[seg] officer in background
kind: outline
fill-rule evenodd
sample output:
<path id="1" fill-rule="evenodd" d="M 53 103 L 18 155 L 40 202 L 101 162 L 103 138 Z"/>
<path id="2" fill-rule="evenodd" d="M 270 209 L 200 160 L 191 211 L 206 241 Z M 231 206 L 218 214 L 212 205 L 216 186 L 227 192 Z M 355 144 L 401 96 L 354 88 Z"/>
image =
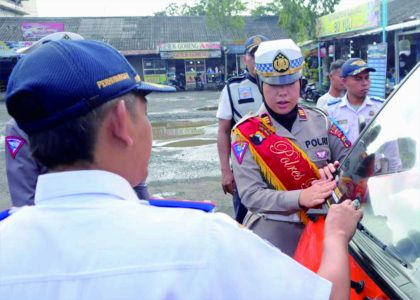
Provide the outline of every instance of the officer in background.
<path id="1" fill-rule="evenodd" d="M 18 207 L 34 204 L 35 189 L 37 181 L 39 175 L 47 173 L 48 169 L 34 160 L 30 151 L 29 142 L 28 138 L 25 132 L 19 128 L 14 119 L 10 119 L 6 124 L 5 133 L 5 159 L 7 179 L 12 205 Z M 71 32 L 58 32 L 47 35 L 30 46 L 16 50 L 18 54 L 27 55 L 38 49 L 43 45 L 51 41 L 66 40 L 81 40 L 85 39 L 81 35 Z M 150 198 L 146 184 L 143 182 L 134 188 L 140 199 L 146 199 Z"/>
<path id="2" fill-rule="evenodd" d="M 230 135 L 232 127 L 245 115 L 250 112 L 257 112 L 262 103 L 262 98 L 256 83 L 255 62 L 254 55 L 260 43 L 268 40 L 265 36 L 257 35 L 247 39 L 245 43 L 245 54 L 243 57 L 243 62 L 246 66 L 247 70 L 246 74 L 229 79 L 220 96 L 218 110 L 216 115 L 219 121 L 217 144 L 222 176 L 221 180 L 224 193 L 229 193 L 233 195 L 233 202 L 235 213 L 235 219 L 241 224 L 248 210 L 242 205 L 236 189 L 230 163 L 230 148 L 231 144 Z"/>
<path id="3" fill-rule="evenodd" d="M 345 156 L 350 148 L 350 144 L 336 127 L 331 125 L 327 117 L 321 110 L 298 105 L 301 78 L 304 61 L 300 48 L 290 39 L 262 42 L 255 55 L 256 70 L 260 90 L 263 96 L 264 104 L 256 114 L 251 114 L 243 118 L 232 131 L 232 163 L 235 180 L 242 202 L 249 209 L 244 224 L 260 236 L 269 241 L 288 255 L 293 255 L 307 219 L 303 211 L 322 204 L 332 192 L 336 185 L 332 175 L 339 163 Z"/>
<path id="4" fill-rule="evenodd" d="M 342 66 L 345 61 L 341 59 L 339 59 L 331 63 L 329 72 L 330 86 L 329 91 L 318 99 L 316 107 L 320 109 L 324 109 L 328 101 L 330 102 L 335 101 L 341 99 L 345 93 L 345 89 L 341 75 L 342 71 Z"/>
<path id="5" fill-rule="evenodd" d="M 361 121 L 362 119 L 367 125 L 384 104 L 384 99 L 368 96 L 368 92 L 371 84 L 369 73 L 375 71 L 375 69 L 369 66 L 366 62 L 359 58 L 350 58 L 342 65 L 342 72 L 343 82 L 347 92 L 342 98 L 329 101 L 328 100 L 326 108 L 329 116 L 344 132 L 350 141 L 354 143 L 360 134 L 359 129 Z"/>
<path id="6" fill-rule="evenodd" d="M 146 95 L 153 91 L 167 91 L 174 88 L 143 82 L 130 64 L 118 51 L 107 44 L 93 41 L 59 41 L 49 42 L 37 51 L 19 61 L 13 71 L 7 88 L 6 103 L 8 111 L 29 136 L 34 157 L 53 171 L 38 178 L 35 205 L 22 208 L 0 223 L 0 294 L 5 299 L 34 299 L 53 300 L 62 298 L 84 300 L 96 298 L 104 300 L 148 299 L 305 299 L 348 299 L 350 287 L 348 255 L 348 244 L 362 215 L 349 200 L 330 208 L 325 225 L 324 256 L 317 275 L 282 253 L 223 214 L 182 208 L 155 207 L 144 201 L 139 202 L 131 187 L 146 179 L 152 144 L 152 130 L 147 115 Z M 40 77 L 32 76 L 35 70 Z"/>

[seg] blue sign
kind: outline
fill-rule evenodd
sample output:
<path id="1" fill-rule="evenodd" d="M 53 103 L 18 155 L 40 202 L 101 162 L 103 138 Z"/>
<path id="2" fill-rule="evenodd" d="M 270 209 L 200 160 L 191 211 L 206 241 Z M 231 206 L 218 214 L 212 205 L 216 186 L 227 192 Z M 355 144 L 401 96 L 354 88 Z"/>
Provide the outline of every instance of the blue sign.
<path id="1" fill-rule="evenodd" d="M 385 99 L 386 95 L 386 82 L 387 60 L 387 43 L 376 44 L 368 45 L 368 65 L 376 69 L 376 72 L 370 72 L 371 86 L 368 94 L 371 96 L 378 97 Z"/>

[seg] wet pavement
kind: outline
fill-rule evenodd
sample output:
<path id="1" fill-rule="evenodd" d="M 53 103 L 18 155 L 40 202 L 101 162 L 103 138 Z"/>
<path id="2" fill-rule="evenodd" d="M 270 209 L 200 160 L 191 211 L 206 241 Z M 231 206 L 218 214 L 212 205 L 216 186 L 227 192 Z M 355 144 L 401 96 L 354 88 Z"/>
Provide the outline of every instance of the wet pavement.
<path id="1" fill-rule="evenodd" d="M 189 91 L 183 92 L 157 94 L 148 95 L 148 116 L 152 123 L 154 138 L 148 180 L 149 192 L 155 197 L 197 200 L 211 200 L 217 202 L 217 210 L 233 215 L 231 195 L 226 195 L 222 192 L 220 182 L 220 171 L 216 144 L 217 132 L 217 121 L 215 117 L 220 91 Z M 4 103 L 0 94 L 0 205 L 0 210 L 10 206 L 10 197 L 7 186 L 4 161 L 4 127 L 9 117 Z"/>
<path id="2" fill-rule="evenodd" d="M 152 94 L 148 96 L 148 115 L 153 127 L 154 140 L 147 182 L 149 186 L 149 190 L 152 195 L 158 197 L 198 200 L 214 200 L 217 204 L 218 210 L 233 215 L 231 197 L 223 194 L 220 185 L 220 174 L 216 143 L 217 131 L 217 120 L 215 116 L 220 91 L 190 91 L 164 94 Z M 1 172 L 0 181 L 0 210 L 10 206 L 10 197 L 7 186 L 4 161 L 4 126 L 9 118 L 4 102 L 0 100 L 0 168 Z"/>

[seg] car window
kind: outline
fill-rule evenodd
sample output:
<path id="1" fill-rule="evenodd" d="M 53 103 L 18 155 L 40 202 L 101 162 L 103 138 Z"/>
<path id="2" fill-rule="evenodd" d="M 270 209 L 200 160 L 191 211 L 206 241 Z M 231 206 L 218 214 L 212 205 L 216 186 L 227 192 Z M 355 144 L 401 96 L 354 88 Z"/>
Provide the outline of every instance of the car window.
<path id="1" fill-rule="evenodd" d="M 383 109 L 364 132 L 343 164 L 340 173 L 338 197 L 342 200 L 348 198 L 359 198 L 364 208 L 364 217 L 361 224 L 389 248 L 395 252 L 413 267 L 408 270 L 416 280 L 420 282 L 420 69 L 419 64 L 411 75 L 388 101 Z"/>

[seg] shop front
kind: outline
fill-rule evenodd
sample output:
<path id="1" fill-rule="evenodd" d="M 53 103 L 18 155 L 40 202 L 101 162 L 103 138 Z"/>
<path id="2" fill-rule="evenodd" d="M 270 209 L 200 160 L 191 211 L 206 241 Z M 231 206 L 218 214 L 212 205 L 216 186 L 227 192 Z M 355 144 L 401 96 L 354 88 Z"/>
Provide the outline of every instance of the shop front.
<path id="1" fill-rule="evenodd" d="M 165 43 L 160 45 L 159 48 L 161 62 L 165 65 L 167 80 L 185 80 L 186 87 L 189 88 L 195 87 L 197 82 L 200 81 L 204 84 L 210 83 L 222 74 L 224 74 L 224 64 L 222 58 L 221 46 L 220 42 L 189 42 L 187 43 Z"/>

